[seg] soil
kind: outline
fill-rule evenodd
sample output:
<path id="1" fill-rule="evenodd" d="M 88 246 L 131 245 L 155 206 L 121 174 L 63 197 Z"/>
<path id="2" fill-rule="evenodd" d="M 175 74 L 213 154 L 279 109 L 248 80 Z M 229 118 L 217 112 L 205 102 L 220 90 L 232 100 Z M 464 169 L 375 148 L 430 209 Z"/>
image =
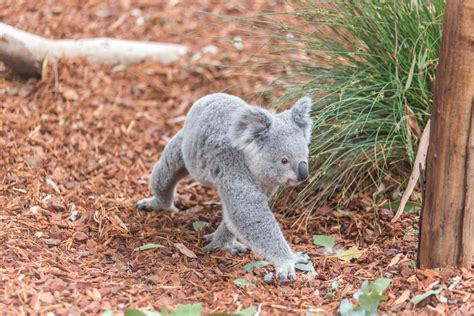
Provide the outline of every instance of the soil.
<path id="1" fill-rule="evenodd" d="M 207 94 L 222 91 L 236 94 L 253 103 L 268 105 L 266 92 L 277 75 L 247 62 L 260 46 L 259 40 L 247 40 L 238 21 L 224 16 L 252 16 L 262 12 L 290 10 L 289 6 L 276 1 L 65 1 L 2 1 L 0 8 L 2 22 L 39 35 L 56 38 L 109 37 L 174 42 L 188 45 L 191 53 L 169 66 L 149 62 L 129 67 L 92 65 L 82 60 L 60 61 L 56 67 L 50 64 L 48 74 L 41 79 L 16 78 L 3 63 L 0 68 L 0 244 L 0 314 L 24 315 L 53 313 L 57 315 L 98 314 L 108 309 L 121 313 L 129 308 L 158 310 L 165 305 L 172 310 L 181 304 L 201 302 L 205 314 L 236 311 L 253 306 L 261 311 L 261 315 L 336 314 L 342 299 L 351 298 L 364 281 L 384 277 L 393 280 L 379 309 L 381 313 L 474 315 L 474 270 L 447 268 L 435 270 L 415 269 L 419 219 L 416 214 L 405 214 L 394 224 L 389 223 L 393 214 L 390 210 L 372 207 L 371 195 L 361 196 L 351 209 L 341 211 L 328 205 L 315 210 L 310 218 L 298 216 L 306 211 L 298 208 L 289 218 L 284 216 L 291 194 L 276 205 L 273 210 L 294 250 L 309 252 L 316 272 L 312 277 L 300 270 L 294 283 L 264 282 L 263 277 L 274 270 L 269 265 L 245 273 L 243 265 L 260 260 L 251 253 L 236 256 L 220 251 L 209 254 L 202 251 L 202 235 L 214 231 L 221 218 L 221 207 L 215 191 L 187 178 L 178 187 L 177 205 L 181 212 L 142 213 L 134 208 L 136 201 L 149 195 L 148 182 L 150 172 L 167 142 L 182 125 L 186 113 L 194 101 Z M 327 250 L 312 243 L 314 234 L 333 235 L 336 249 L 347 249 L 354 245 L 364 253 L 359 257 L 346 261 L 330 256 Z M 414 307 L 410 301 L 414 296 L 442 287 L 441 295 L 428 297 Z M 165 247 L 138 251 L 138 247 L 152 243 Z M 234 283 L 238 279 L 249 279 L 253 285 L 241 287 Z M 195 229 L 192 224 L 199 220 L 208 223 L 201 229 Z"/>

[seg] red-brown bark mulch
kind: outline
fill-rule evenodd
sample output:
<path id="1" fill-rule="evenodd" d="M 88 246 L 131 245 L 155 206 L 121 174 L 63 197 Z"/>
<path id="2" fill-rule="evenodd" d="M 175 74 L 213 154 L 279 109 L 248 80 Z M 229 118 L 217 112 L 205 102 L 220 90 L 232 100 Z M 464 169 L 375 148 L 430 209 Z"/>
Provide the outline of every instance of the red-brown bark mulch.
<path id="1" fill-rule="evenodd" d="M 267 266 L 246 274 L 243 265 L 259 260 L 252 254 L 233 256 L 224 252 L 203 253 L 200 237 L 216 228 L 221 217 L 217 193 L 187 178 L 179 184 L 177 205 L 182 211 L 176 215 L 169 212 L 141 213 L 133 207 L 137 200 L 149 194 L 147 183 L 150 171 L 168 140 L 181 127 L 184 117 L 192 102 L 209 93 L 223 91 L 234 93 L 250 101 L 261 102 L 263 98 L 255 96 L 254 92 L 263 92 L 274 78 L 257 67 L 240 67 L 256 49 L 244 40 L 242 49 L 232 43 L 233 37 L 241 35 L 237 22 L 224 22 L 214 14 L 248 16 L 266 10 L 288 10 L 285 4 L 262 1 L 61 1 L 55 2 L 26 0 L 0 4 L 1 21 L 40 35 L 61 38 L 103 36 L 182 43 L 190 47 L 191 53 L 180 61 L 166 66 L 155 63 L 147 63 L 126 68 L 92 65 L 80 60 L 62 61 L 41 80 L 16 78 L 0 63 L 0 254 L 0 314 L 26 315 L 53 312 L 57 315 L 97 314 L 110 309 L 120 312 L 132 308 L 159 310 L 163 306 L 175 307 L 184 303 L 202 302 L 205 313 L 231 312 L 253 306 L 260 309 L 262 315 L 319 313 L 331 314 L 336 312 L 342 299 L 352 297 L 364 280 L 373 280 L 380 277 L 391 278 L 392 282 L 386 293 L 388 301 L 380 304 L 380 312 L 462 315 L 474 314 L 474 271 L 466 269 L 419 270 L 415 268 L 418 233 L 418 216 L 406 213 L 396 224 L 389 223 L 393 213 L 387 210 L 341 211 L 327 207 L 319 208 L 307 222 L 297 221 L 300 210 L 291 218 L 284 218 L 285 204 L 280 202 L 274 210 L 291 245 L 296 249 L 310 253 L 317 274 L 308 280 L 299 271 L 297 281 L 290 284 L 266 284 L 262 277 L 273 269 Z M 336 236 L 336 248 L 348 248 L 354 245 L 365 251 L 361 257 L 348 262 L 329 257 L 311 242 L 314 233 Z M 409 299 L 439 286 L 443 286 L 442 297 L 430 296 L 414 308 Z M 240 278 L 255 280 L 256 287 L 239 288 L 233 281 Z M 165 248 L 141 251 L 133 250 L 148 243 L 162 244 Z M 196 221 L 209 222 L 203 230 L 195 231 L 192 224 Z M 359 205 L 370 206 L 370 197 L 361 197 Z"/>

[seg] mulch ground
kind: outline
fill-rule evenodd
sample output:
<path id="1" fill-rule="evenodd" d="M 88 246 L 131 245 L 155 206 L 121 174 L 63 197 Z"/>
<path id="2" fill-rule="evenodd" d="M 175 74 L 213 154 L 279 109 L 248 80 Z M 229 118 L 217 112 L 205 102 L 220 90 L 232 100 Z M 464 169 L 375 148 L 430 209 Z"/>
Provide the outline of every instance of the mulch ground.
<path id="1" fill-rule="evenodd" d="M 142 213 L 133 208 L 136 201 L 149 194 L 147 184 L 150 171 L 168 140 L 181 126 L 185 115 L 193 101 L 206 94 L 218 91 L 232 92 L 252 102 L 265 101 L 261 96 L 275 77 L 258 67 L 242 66 L 257 47 L 244 39 L 242 47 L 234 37 L 241 35 L 238 21 L 225 22 L 215 14 L 249 16 L 265 10 L 286 10 L 285 5 L 266 1 L 61 1 L 55 2 L 26 0 L 0 4 L 0 15 L 3 22 L 40 35 L 61 38 L 104 36 L 183 43 L 190 47 L 190 55 L 171 65 L 148 63 L 127 68 L 91 65 L 82 60 L 62 61 L 43 79 L 19 79 L 0 66 L 0 313 L 21 315 L 54 313 L 58 315 L 96 314 L 109 309 L 120 312 L 132 307 L 157 310 L 166 305 L 172 309 L 183 303 L 202 302 L 206 313 L 231 312 L 252 306 L 259 307 L 262 315 L 319 313 L 328 314 L 335 313 L 342 299 L 352 297 L 364 280 L 372 280 L 380 277 L 391 278 L 392 282 L 386 293 L 388 301 L 380 304 L 380 312 L 474 315 L 474 271 L 466 269 L 419 270 L 415 268 L 418 233 L 418 216 L 406 213 L 396 224 L 389 223 L 393 214 L 387 210 L 359 211 L 371 205 L 369 195 L 360 199 L 352 210 L 341 212 L 328 206 L 315 210 L 315 215 L 305 222 L 298 221 L 297 217 L 304 209 L 296 211 L 294 218 L 284 218 L 285 202 L 275 206 L 275 213 L 291 245 L 296 249 L 310 253 L 317 275 L 307 279 L 299 271 L 297 281 L 290 284 L 266 284 L 262 277 L 273 268 L 265 267 L 246 273 L 242 266 L 258 259 L 252 254 L 236 256 L 221 252 L 203 253 L 200 237 L 216 228 L 221 218 L 220 207 L 215 191 L 186 178 L 179 184 L 177 205 L 182 211 L 176 215 L 168 212 Z M 312 243 L 312 234 L 329 234 L 335 236 L 337 248 L 355 246 L 365 251 L 361 257 L 348 262 L 330 258 Z M 413 308 L 410 298 L 440 286 L 444 289 L 441 294 L 446 300 L 431 296 Z M 254 280 L 256 286 L 241 288 L 233 282 L 241 277 Z M 147 243 L 157 243 L 166 247 L 139 252 L 134 249 Z M 192 227 L 195 221 L 209 222 L 203 230 L 197 231 Z"/>

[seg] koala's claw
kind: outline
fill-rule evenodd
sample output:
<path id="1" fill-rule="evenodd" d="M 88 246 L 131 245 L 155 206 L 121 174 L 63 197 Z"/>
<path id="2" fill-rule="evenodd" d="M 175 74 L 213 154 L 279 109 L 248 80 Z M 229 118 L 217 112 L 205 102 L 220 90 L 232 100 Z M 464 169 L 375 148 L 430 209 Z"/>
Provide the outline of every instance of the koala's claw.
<path id="1" fill-rule="evenodd" d="M 202 237 L 199 238 L 204 241 L 209 242 L 213 240 L 214 233 L 210 233 L 212 234 L 207 234 L 202 236 Z"/>
<path id="2" fill-rule="evenodd" d="M 212 241 L 204 247 L 203 246 L 203 251 L 210 252 L 219 248 L 229 252 L 233 255 L 236 256 L 242 253 L 249 251 L 249 248 L 241 243 L 236 241 L 223 244 L 220 243 L 215 241 Z"/>
<path id="3" fill-rule="evenodd" d="M 159 200 L 154 197 L 148 197 L 150 198 L 145 198 L 140 200 L 136 203 L 136 207 L 138 210 L 147 212 L 163 210 L 168 210 L 174 212 L 178 212 L 179 210 L 173 205 L 172 205 L 168 207 L 163 207 L 160 202 Z"/>
<path id="4" fill-rule="evenodd" d="M 302 252 L 301 252 L 294 253 L 295 257 L 296 264 L 297 263 L 307 264 L 310 260 L 310 258 L 306 253 Z"/>
<path id="5" fill-rule="evenodd" d="M 248 252 L 250 249 L 245 245 L 237 241 L 235 241 L 230 245 L 224 246 L 224 249 L 226 249 L 232 253 L 234 255 L 239 255 L 239 254 Z"/>
<path id="6" fill-rule="evenodd" d="M 281 283 L 288 281 L 295 281 L 296 279 L 295 264 L 300 263 L 306 264 L 310 261 L 310 257 L 305 253 L 301 252 L 297 252 L 293 254 L 293 258 L 281 264 L 275 266 L 276 270 L 276 274 Z"/>
<path id="7" fill-rule="evenodd" d="M 209 252 L 220 248 L 231 253 L 231 254 L 235 256 L 249 251 L 249 248 L 245 245 L 241 243 L 236 240 L 223 241 L 215 237 L 215 233 L 213 233 L 202 236 L 201 239 L 209 242 L 203 249 L 204 251 Z"/>
<path id="8" fill-rule="evenodd" d="M 283 283 L 287 281 L 295 281 L 296 279 L 296 274 L 295 270 L 294 265 L 292 262 L 291 264 L 287 264 L 282 266 L 276 267 L 276 274 L 280 282 Z"/>

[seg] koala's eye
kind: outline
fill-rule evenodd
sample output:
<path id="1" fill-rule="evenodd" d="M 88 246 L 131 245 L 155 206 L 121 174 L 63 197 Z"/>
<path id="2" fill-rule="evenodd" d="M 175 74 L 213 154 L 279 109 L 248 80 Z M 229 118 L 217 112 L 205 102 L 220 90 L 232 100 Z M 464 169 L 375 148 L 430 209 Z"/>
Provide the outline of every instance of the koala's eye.
<path id="1" fill-rule="evenodd" d="M 289 162 L 288 158 L 284 157 L 281 159 L 281 163 L 284 165 L 288 164 Z"/>

